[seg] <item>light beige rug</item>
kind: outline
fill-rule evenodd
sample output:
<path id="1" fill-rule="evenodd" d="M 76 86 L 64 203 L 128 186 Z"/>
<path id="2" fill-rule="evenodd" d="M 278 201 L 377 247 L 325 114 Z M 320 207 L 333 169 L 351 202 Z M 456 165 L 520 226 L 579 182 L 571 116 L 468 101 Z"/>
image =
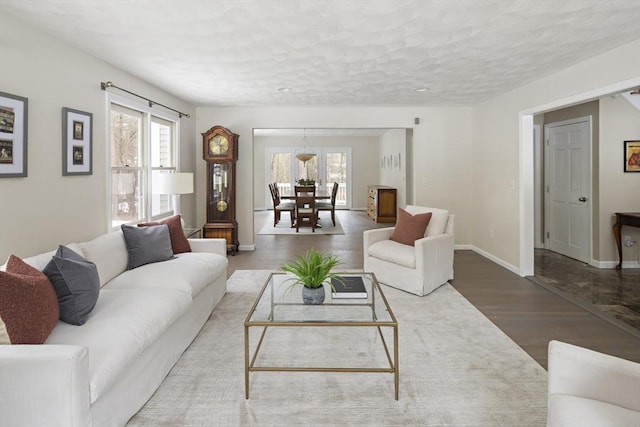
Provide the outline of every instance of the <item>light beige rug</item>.
<path id="1" fill-rule="evenodd" d="M 235 271 L 228 283 L 228 291 L 197 338 L 181 358 L 156 393 L 130 422 L 130 426 L 472 426 L 536 427 L 545 425 L 547 372 L 448 284 L 423 298 L 384 286 L 384 291 L 399 322 L 400 376 L 399 401 L 393 399 L 393 375 L 376 373 L 343 373 L 259 372 L 251 374 L 250 399 L 244 400 L 244 377 L 243 322 L 268 273 L 267 271 Z M 331 344 L 348 346 L 355 356 L 372 357 L 369 353 L 358 354 L 360 338 L 334 336 L 335 343 L 312 339 L 312 335 L 299 327 L 284 336 L 273 336 L 272 351 L 294 349 L 293 355 L 329 361 L 335 353 Z M 282 347 L 273 349 L 275 342 Z"/>

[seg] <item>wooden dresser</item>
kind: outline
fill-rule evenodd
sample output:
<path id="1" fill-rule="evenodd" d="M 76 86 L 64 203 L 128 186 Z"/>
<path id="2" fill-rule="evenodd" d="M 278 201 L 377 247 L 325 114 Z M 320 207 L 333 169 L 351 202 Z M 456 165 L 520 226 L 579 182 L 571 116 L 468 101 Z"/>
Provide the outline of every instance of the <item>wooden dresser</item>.
<path id="1" fill-rule="evenodd" d="M 368 185 L 368 203 L 367 210 L 368 216 L 372 218 L 375 222 L 382 223 L 396 223 L 397 207 L 397 189 L 388 186 L 378 185 Z"/>

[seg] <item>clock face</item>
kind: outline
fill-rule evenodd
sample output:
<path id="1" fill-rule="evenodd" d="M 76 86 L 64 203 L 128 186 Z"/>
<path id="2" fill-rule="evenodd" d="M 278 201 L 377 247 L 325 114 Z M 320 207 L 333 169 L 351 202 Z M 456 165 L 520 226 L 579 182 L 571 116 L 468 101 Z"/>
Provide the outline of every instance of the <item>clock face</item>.
<path id="1" fill-rule="evenodd" d="M 224 135 L 216 135 L 209 140 L 209 150 L 212 155 L 223 155 L 227 153 L 229 149 L 229 143 L 227 139 Z"/>

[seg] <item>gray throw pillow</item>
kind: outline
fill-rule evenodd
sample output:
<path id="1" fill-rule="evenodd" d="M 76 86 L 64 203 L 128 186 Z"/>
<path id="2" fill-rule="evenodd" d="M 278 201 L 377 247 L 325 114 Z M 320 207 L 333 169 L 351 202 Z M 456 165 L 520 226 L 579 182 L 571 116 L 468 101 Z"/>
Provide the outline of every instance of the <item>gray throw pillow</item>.
<path id="1" fill-rule="evenodd" d="M 97 302 L 100 289 L 100 282 L 96 265 L 65 246 L 59 246 L 57 251 L 43 271 L 49 279 L 53 286 L 57 295 L 60 312 L 60 320 L 73 325 L 83 325 Z"/>
<path id="2" fill-rule="evenodd" d="M 173 258 L 173 253 L 168 226 L 165 224 L 160 225 L 143 227 L 136 227 L 125 225 L 121 225 L 128 253 L 128 264 L 127 269 L 130 270 L 146 264 L 168 260 Z"/>

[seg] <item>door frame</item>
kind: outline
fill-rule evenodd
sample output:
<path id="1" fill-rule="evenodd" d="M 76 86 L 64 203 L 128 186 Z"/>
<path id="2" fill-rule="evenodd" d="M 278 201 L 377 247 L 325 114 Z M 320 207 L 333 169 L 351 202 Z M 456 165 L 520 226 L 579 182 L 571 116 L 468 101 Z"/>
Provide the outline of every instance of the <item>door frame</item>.
<path id="1" fill-rule="evenodd" d="M 587 210 L 587 217 L 588 249 L 587 260 L 578 260 L 589 264 L 593 264 L 593 211 L 594 207 L 593 200 L 593 127 L 592 116 L 590 115 L 544 124 L 544 151 L 545 155 L 543 164 L 544 172 L 544 242 L 547 249 L 549 248 L 548 240 L 549 226 L 551 223 L 551 212 L 549 200 L 549 176 L 550 172 L 549 165 L 549 128 L 558 127 L 586 123 L 588 129 L 587 152 L 589 156 L 587 167 L 587 172 L 589 189 L 586 196 L 589 204 Z"/>

